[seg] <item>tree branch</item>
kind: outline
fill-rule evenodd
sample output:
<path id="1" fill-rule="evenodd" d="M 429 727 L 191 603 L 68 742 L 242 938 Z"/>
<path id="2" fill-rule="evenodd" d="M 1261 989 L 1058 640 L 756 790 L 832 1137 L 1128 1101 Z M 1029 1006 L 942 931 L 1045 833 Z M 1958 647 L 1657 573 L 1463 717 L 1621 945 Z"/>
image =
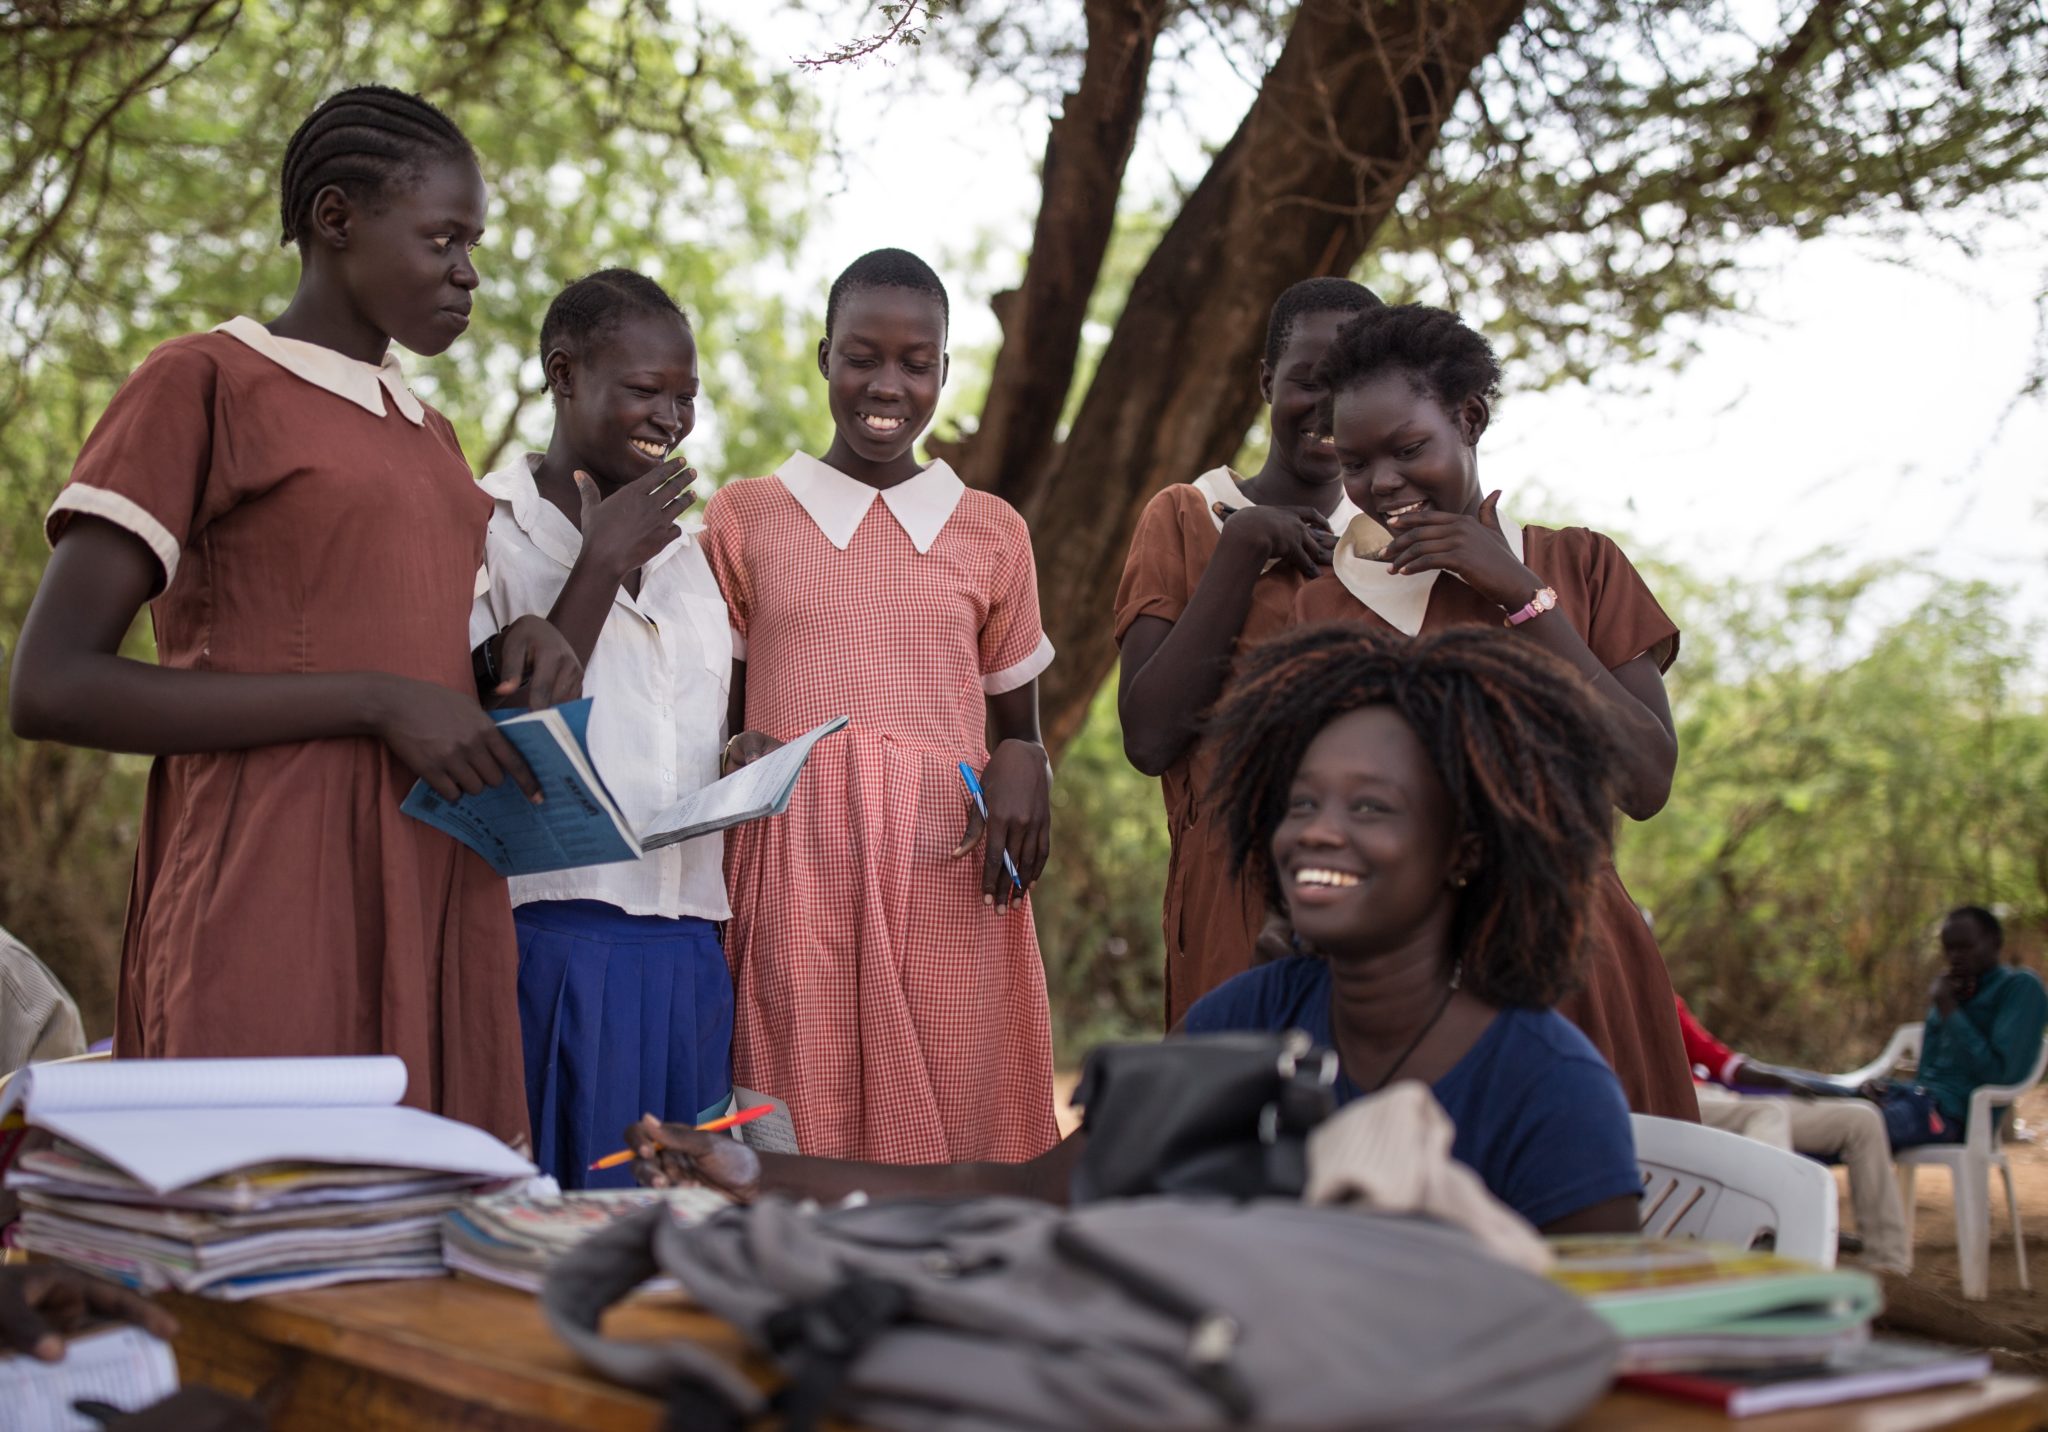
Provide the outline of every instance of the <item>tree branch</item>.
<path id="1" fill-rule="evenodd" d="M 1019 289 L 997 300 L 1003 335 L 978 427 L 959 451 L 959 473 L 969 485 L 994 490 L 1014 504 L 1027 495 L 1050 455 L 1078 359 L 1082 329 L 1114 228 L 1118 198 L 1143 113 L 1154 49 L 1170 0 L 1087 0 L 1087 58 L 1081 79 L 1050 126 L 1043 165 L 1041 201 L 1025 275 Z"/>
<path id="2" fill-rule="evenodd" d="M 820 56 L 795 57 L 794 63 L 800 71 L 816 72 L 838 65 L 855 65 L 892 44 L 919 45 L 925 36 L 925 27 L 914 22 L 934 19 L 940 7 L 935 0 L 890 0 L 878 6 L 887 25 L 883 31 L 836 47 Z"/>
<path id="3" fill-rule="evenodd" d="M 1268 308 L 1284 288 L 1303 277 L 1348 272 L 1431 153 L 1447 110 L 1523 11 L 1525 0 L 1303 0 L 1283 48 L 1247 114 L 1144 265 L 1063 447 L 1037 480 L 1005 470 L 1003 479 L 1034 528 L 1040 591 L 1061 593 L 1046 622 L 1061 656 L 1041 682 L 1048 740 L 1056 749 L 1072 736 L 1116 654 L 1103 615 L 1109 608 L 1137 517 L 1155 492 L 1231 459 L 1257 410 L 1256 370 Z"/>

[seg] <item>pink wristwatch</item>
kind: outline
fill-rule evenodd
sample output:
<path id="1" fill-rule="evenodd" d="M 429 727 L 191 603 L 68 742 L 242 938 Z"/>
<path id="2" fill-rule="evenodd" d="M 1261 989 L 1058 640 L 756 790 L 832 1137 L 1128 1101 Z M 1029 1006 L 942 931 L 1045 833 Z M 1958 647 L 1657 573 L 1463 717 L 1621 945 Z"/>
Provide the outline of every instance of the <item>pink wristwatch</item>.
<path id="1" fill-rule="evenodd" d="M 1526 606 L 1505 616 L 1504 625 L 1510 627 L 1517 626 L 1553 609 L 1557 605 L 1558 597 L 1554 588 L 1544 586 L 1537 591 Z"/>

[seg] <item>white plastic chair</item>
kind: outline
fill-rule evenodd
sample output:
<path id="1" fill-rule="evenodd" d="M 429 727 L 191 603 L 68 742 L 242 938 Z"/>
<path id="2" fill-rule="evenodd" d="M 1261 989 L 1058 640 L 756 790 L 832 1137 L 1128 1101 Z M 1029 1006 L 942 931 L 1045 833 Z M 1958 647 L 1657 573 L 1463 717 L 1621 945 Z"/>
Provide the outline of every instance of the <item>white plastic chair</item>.
<path id="1" fill-rule="evenodd" d="M 1877 1059 L 1856 1070 L 1834 1077 L 1834 1082 L 1851 1091 L 1871 1081 L 1888 1078 L 1899 1064 L 1909 1059 L 1917 1060 L 1924 1026 L 1917 1022 L 1898 1027 Z"/>
<path id="2" fill-rule="evenodd" d="M 1748 1138 L 1696 1124 L 1637 1113 L 1631 1117 L 1644 1188 L 1640 1209 L 1641 1232 L 1648 1237 L 1697 1238 L 1747 1248 L 1762 1234 L 1773 1233 L 1778 1254 L 1831 1269 L 1837 1260 L 1837 1188 L 1829 1171 L 1804 1157 Z"/>
<path id="3" fill-rule="evenodd" d="M 1990 1169 L 1997 1168 L 2003 1181 L 2021 1290 L 2031 1291 L 2023 1236 L 2011 1170 L 1999 1137 L 1997 1111 L 2007 1108 L 2048 1074 L 2048 1039 L 2044 1039 L 2041 1053 L 2022 1082 L 2005 1086 L 1980 1086 L 1971 1093 L 1963 1143 L 1925 1145 L 1896 1153 L 1895 1159 L 1906 1217 L 1909 1257 L 1914 1231 L 1916 1172 L 1923 1166 L 1945 1167 L 1951 1176 L 1963 1297 L 1974 1301 L 1988 1297 Z M 1877 1061 L 1841 1078 L 1859 1083 L 1888 1077 L 1902 1060 L 1919 1056 L 1924 1025 L 1917 1023 L 1900 1026 Z"/>

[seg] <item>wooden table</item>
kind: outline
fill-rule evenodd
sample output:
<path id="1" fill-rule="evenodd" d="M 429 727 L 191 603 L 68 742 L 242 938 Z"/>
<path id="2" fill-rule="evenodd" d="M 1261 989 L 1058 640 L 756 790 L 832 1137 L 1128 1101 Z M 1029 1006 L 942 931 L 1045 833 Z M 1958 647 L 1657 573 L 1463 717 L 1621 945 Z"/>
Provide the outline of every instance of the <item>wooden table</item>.
<path id="1" fill-rule="evenodd" d="M 233 1304 L 173 1295 L 163 1300 L 183 1324 L 176 1348 L 182 1377 L 244 1395 L 262 1395 L 272 1412 L 274 1432 L 391 1432 L 395 1429 L 467 1429 L 471 1432 L 540 1432 L 544 1429 L 612 1432 L 655 1432 L 662 1418 L 656 1401 L 588 1374 L 549 1330 L 533 1297 L 460 1278 L 359 1284 Z M 1612 1393 L 1575 1426 L 1572 1432 L 1935 1432 L 2029 1432 L 2048 1425 L 2048 1383 L 1998 1375 L 1975 1386 L 1731 1422 L 1704 1408 L 1636 1394 Z M 647 1298 L 613 1310 L 605 1326 L 613 1337 L 694 1339 L 747 1365 L 766 1384 L 770 1368 L 747 1358 L 733 1328 L 674 1299 Z"/>

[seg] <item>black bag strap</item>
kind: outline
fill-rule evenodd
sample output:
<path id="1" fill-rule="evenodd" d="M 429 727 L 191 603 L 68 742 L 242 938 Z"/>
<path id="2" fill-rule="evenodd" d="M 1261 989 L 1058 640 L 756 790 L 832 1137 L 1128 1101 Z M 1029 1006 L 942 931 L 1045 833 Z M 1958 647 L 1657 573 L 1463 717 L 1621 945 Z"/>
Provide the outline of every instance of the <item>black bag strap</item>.
<path id="1" fill-rule="evenodd" d="M 774 1411 L 781 1416 L 784 1432 L 811 1432 L 827 1413 L 854 1359 L 882 1330 L 903 1319 L 909 1308 L 909 1293 L 898 1283 L 857 1274 L 815 1299 L 790 1305 L 770 1316 L 764 1327 L 765 1338 L 790 1375 L 787 1383 L 773 1399 Z"/>

